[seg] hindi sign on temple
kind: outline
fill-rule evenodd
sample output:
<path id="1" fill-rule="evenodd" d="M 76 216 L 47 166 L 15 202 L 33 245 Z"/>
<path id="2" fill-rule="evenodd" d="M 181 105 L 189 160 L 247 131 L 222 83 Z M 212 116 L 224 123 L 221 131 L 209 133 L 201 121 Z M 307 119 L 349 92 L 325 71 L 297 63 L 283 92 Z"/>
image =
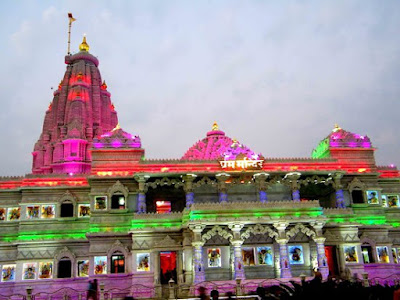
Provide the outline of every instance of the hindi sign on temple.
<path id="1" fill-rule="evenodd" d="M 226 160 L 220 161 L 220 164 L 223 169 L 260 169 L 262 168 L 263 160 L 250 160 L 246 158 L 242 159 L 244 160 Z"/>

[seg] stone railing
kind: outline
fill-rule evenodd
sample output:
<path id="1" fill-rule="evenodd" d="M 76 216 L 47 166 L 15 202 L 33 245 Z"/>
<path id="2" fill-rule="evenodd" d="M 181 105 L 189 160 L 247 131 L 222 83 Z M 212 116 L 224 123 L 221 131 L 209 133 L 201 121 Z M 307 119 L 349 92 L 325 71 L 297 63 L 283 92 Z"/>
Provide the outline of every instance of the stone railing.
<path id="1" fill-rule="evenodd" d="M 263 209 L 263 210 L 280 208 L 278 209 L 287 209 L 310 208 L 320 208 L 319 200 L 311 200 L 305 201 L 295 202 L 291 200 L 287 200 L 283 201 L 272 201 L 264 203 L 257 201 L 251 201 L 229 202 L 213 202 L 199 203 L 195 203 L 191 206 L 190 210 L 216 210 L 214 209 L 223 210 L 228 210 L 239 209 L 243 210 L 250 209 L 252 210 L 257 209 Z"/>
<path id="2" fill-rule="evenodd" d="M 337 215 L 350 214 L 354 214 L 354 213 L 353 209 L 349 208 L 323 208 L 323 214 L 326 215 Z"/>

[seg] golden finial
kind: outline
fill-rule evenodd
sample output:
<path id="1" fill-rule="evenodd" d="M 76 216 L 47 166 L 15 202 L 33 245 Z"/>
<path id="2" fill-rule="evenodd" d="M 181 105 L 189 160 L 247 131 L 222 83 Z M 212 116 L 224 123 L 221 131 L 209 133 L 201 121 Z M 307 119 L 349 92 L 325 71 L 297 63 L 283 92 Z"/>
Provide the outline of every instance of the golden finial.
<path id="1" fill-rule="evenodd" d="M 120 125 L 118 122 L 116 126 L 112 131 L 115 131 L 121 129 Z"/>
<path id="2" fill-rule="evenodd" d="M 62 86 L 63 80 L 61 80 L 58 86 L 58 89 L 61 90 L 62 88 Z"/>
<path id="3" fill-rule="evenodd" d="M 331 131 L 336 132 L 340 130 L 342 130 L 342 127 L 341 129 L 337 123 L 335 123 L 334 127 L 335 128 Z"/>
<path id="4" fill-rule="evenodd" d="M 83 36 L 83 40 L 82 42 L 79 46 L 79 50 L 81 51 L 88 52 L 89 50 L 89 45 L 87 43 L 86 39 L 86 35 Z"/>
<path id="5" fill-rule="evenodd" d="M 215 121 L 212 126 L 212 131 L 218 131 L 219 129 L 219 127 L 216 121 Z"/>

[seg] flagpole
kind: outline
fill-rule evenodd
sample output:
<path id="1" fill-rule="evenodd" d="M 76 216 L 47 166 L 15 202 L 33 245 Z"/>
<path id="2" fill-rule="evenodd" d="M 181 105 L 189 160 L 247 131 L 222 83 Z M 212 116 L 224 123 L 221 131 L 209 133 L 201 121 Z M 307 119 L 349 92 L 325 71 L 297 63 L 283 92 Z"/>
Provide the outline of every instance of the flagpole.
<path id="1" fill-rule="evenodd" d="M 69 22 L 68 37 L 68 48 L 67 53 L 68 55 L 72 54 L 70 52 L 70 44 L 71 32 L 72 22 L 76 20 L 77 19 L 73 18 L 72 13 L 68 13 Z"/>

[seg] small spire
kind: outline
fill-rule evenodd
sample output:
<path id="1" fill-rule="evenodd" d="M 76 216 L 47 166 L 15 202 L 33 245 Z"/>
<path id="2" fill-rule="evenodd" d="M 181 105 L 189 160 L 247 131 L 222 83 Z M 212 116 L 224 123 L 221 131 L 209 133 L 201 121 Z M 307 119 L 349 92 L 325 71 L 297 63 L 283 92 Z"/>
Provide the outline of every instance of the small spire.
<path id="1" fill-rule="evenodd" d="M 102 91 L 103 90 L 106 90 L 107 89 L 107 85 L 104 79 L 103 82 L 101 86 Z"/>
<path id="2" fill-rule="evenodd" d="M 219 127 L 216 121 L 215 121 L 212 126 L 212 131 L 218 131 L 219 129 Z"/>
<path id="3" fill-rule="evenodd" d="M 112 131 L 115 131 L 121 129 L 120 125 L 118 122 L 116 126 Z"/>
<path id="4" fill-rule="evenodd" d="M 338 127 L 340 126 L 336 123 L 335 122 L 334 129 L 333 128 L 332 132 L 336 132 L 343 129 L 340 127 Z"/>
<path id="5" fill-rule="evenodd" d="M 61 90 L 62 88 L 62 86 L 63 80 L 61 80 L 58 86 L 58 89 Z"/>
<path id="6" fill-rule="evenodd" d="M 86 36 L 85 33 L 83 36 L 83 40 L 81 44 L 79 46 L 79 50 L 81 51 L 88 52 L 89 50 L 89 45 L 88 45 L 86 40 Z"/>

